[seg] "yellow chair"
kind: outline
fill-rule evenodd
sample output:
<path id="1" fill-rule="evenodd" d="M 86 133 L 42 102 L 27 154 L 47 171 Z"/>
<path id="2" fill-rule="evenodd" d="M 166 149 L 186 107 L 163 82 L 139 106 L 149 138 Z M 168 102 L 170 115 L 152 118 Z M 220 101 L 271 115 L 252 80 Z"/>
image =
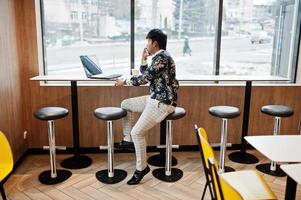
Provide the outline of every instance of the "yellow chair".
<path id="1" fill-rule="evenodd" d="M 207 162 L 204 158 L 205 158 L 205 155 L 203 154 L 204 150 L 203 151 L 203 146 L 200 141 L 201 141 L 200 137 L 202 137 L 203 140 L 208 141 L 208 138 L 206 132 L 203 128 L 198 128 L 196 124 L 195 127 L 195 133 L 197 137 L 197 140 L 199 144 L 200 149 L 201 157 L 202 162 L 204 171 L 205 173 L 206 183 L 204 188 L 203 191 L 201 199 L 203 200 L 205 196 L 208 187 L 212 199 L 214 198 L 213 194 L 213 190 L 212 190 L 208 174 L 209 174 L 209 166 Z M 214 156 L 213 153 L 212 151 L 212 156 Z"/>
<path id="2" fill-rule="evenodd" d="M 273 199 L 277 199 L 273 192 L 262 177 L 258 172 L 249 170 L 243 171 L 238 171 L 219 174 L 217 172 L 218 166 L 214 156 L 213 150 L 206 138 L 207 135 L 204 129 L 200 128 L 198 132 L 198 136 L 200 145 L 201 152 L 206 168 L 205 173 L 207 173 L 208 180 L 209 184 L 213 188 L 215 200 L 231 200 L 250 199 L 254 200 Z"/>
<path id="3" fill-rule="evenodd" d="M 6 200 L 6 197 L 3 185 L 3 180 L 9 175 L 13 168 L 13 157 L 9 142 L 8 141 L 5 135 L 0 131 L 0 189 L 2 197 L 3 200 Z"/>

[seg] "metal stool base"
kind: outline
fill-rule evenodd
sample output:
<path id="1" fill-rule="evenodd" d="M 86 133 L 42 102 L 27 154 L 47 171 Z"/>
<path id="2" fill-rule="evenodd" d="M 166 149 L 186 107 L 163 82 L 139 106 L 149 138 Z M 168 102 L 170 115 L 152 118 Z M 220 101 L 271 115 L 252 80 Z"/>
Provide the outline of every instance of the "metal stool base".
<path id="1" fill-rule="evenodd" d="M 237 163 L 248 164 L 254 164 L 259 162 L 259 159 L 253 155 L 248 153 L 243 153 L 239 151 L 238 152 L 234 152 L 229 154 L 229 156 L 228 156 L 230 160 Z"/>
<path id="2" fill-rule="evenodd" d="M 87 156 L 82 155 L 80 156 L 74 156 L 66 159 L 61 162 L 61 166 L 68 169 L 82 169 L 88 167 L 92 164 L 92 160 L 91 158 Z"/>
<path id="3" fill-rule="evenodd" d="M 227 166 L 224 166 L 224 172 L 226 173 L 227 172 L 231 172 L 235 171 L 235 169 L 231 167 Z"/>
<path id="4" fill-rule="evenodd" d="M 274 176 L 279 177 L 283 177 L 287 175 L 282 171 L 282 170 L 279 165 L 276 165 L 276 171 L 274 171 L 270 170 L 271 163 L 263 163 L 265 164 L 260 164 L 256 166 L 256 169 L 263 173 Z"/>
<path id="5" fill-rule="evenodd" d="M 160 167 L 164 167 L 165 165 L 166 156 L 165 155 L 167 154 L 163 153 L 159 153 L 161 154 L 154 155 L 148 158 L 147 162 L 151 165 L 154 166 Z M 177 164 L 177 160 L 176 158 L 172 156 L 172 166 L 176 166 Z"/>
<path id="6" fill-rule="evenodd" d="M 162 181 L 167 182 L 175 182 L 182 178 L 183 174 L 183 171 L 179 169 L 175 168 L 172 168 L 171 170 L 171 174 L 170 176 L 166 176 L 165 173 L 165 168 L 159 168 L 152 171 L 153 176 Z"/>
<path id="7" fill-rule="evenodd" d="M 102 170 L 97 172 L 96 174 L 96 178 L 101 182 L 108 184 L 114 184 L 120 182 L 126 178 L 127 174 L 127 172 L 123 170 L 118 169 L 114 169 L 114 176 L 112 177 L 108 177 L 108 170 Z"/>
<path id="8" fill-rule="evenodd" d="M 51 172 L 50 170 L 42 172 L 39 176 L 39 180 L 42 184 L 49 185 L 57 184 L 62 182 L 68 179 L 72 174 L 70 171 L 66 170 L 57 170 L 57 177 L 55 178 L 51 178 Z"/>

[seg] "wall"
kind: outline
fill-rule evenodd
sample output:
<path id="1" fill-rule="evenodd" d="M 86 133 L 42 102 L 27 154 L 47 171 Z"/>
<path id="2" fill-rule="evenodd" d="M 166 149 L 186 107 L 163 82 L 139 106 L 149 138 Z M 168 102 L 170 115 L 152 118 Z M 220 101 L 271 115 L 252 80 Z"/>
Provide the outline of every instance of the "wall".
<path id="1" fill-rule="evenodd" d="M 22 71 L 18 51 L 18 45 L 16 40 L 17 34 L 15 17 L 19 17 L 15 11 L 15 5 L 14 1 L 6 0 L 1 0 L 0 3 L 0 130 L 4 132 L 11 144 L 15 160 L 17 160 L 24 154 L 27 149 L 27 142 L 23 139 L 24 123 L 23 116 L 24 108 L 22 95 L 22 86 L 21 75 Z"/>

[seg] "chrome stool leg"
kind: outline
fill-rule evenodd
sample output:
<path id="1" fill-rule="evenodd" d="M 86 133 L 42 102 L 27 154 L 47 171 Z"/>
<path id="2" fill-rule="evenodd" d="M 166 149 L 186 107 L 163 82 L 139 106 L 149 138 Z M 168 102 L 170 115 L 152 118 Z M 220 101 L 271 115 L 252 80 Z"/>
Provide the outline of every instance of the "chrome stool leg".
<path id="1" fill-rule="evenodd" d="M 48 122 L 48 136 L 49 144 L 50 164 L 50 170 L 42 172 L 39 176 L 39 181 L 44 184 L 49 185 L 56 184 L 64 181 L 68 179 L 72 174 L 70 171 L 66 170 L 57 170 L 56 167 L 56 155 L 55 136 L 54 122 L 55 121 L 51 120 L 49 121 Z"/>
<path id="2" fill-rule="evenodd" d="M 220 149 L 219 166 L 219 173 L 235 171 L 234 169 L 228 166 L 225 166 L 225 156 L 227 141 L 227 133 L 228 119 L 224 118 L 222 118 L 221 133 L 221 140 Z"/>
<path id="3" fill-rule="evenodd" d="M 221 134 L 221 141 L 220 152 L 219 159 L 218 172 L 221 173 L 225 172 L 229 172 L 236 171 L 231 167 L 225 166 L 225 158 L 227 142 L 228 128 L 228 119 L 224 118 L 222 119 Z"/>
<path id="4" fill-rule="evenodd" d="M 177 181 L 182 178 L 183 174 L 183 171 L 179 169 L 175 168 L 172 168 L 172 126 L 172 122 L 171 120 L 167 120 L 166 125 L 166 153 L 165 168 L 160 168 L 153 170 L 152 175 L 153 173 L 153 176 L 160 180 L 167 182 L 173 182 Z"/>
<path id="5" fill-rule="evenodd" d="M 114 169 L 114 138 L 113 134 L 112 121 L 107 121 L 107 147 L 105 147 L 108 151 L 108 169 L 99 171 L 96 173 L 96 177 L 99 181 L 104 183 L 111 184 L 117 183 L 125 179 L 127 175 L 127 172 L 123 170 L 118 169 Z"/>
<path id="6" fill-rule="evenodd" d="M 256 168 L 258 170 L 266 174 L 273 175 L 273 176 L 282 177 L 286 176 L 286 174 L 282 171 L 280 167 L 276 162 L 272 161 L 270 162 L 272 163 L 266 163 L 257 165 Z M 280 133 L 281 121 L 281 117 L 275 117 L 274 130 L 274 135 L 279 135 Z"/>

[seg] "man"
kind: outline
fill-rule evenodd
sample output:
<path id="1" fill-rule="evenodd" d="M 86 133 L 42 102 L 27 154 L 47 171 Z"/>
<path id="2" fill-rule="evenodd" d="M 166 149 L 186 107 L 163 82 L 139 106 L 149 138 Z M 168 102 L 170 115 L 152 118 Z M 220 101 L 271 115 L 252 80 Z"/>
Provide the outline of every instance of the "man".
<path id="1" fill-rule="evenodd" d="M 142 54 L 142 63 L 140 67 L 141 75 L 134 75 L 128 80 L 118 79 L 115 84 L 116 86 L 131 85 L 136 86 L 143 85 L 149 82 L 150 95 L 132 98 L 124 100 L 121 104 L 122 108 L 127 110 L 128 114 L 123 120 L 123 130 L 124 138 L 117 146 L 117 148 L 126 148 L 135 147 L 136 155 L 136 170 L 132 178 L 127 183 L 131 185 L 139 184 L 142 179 L 150 170 L 147 164 L 146 148 L 145 133 L 150 129 L 165 119 L 167 115 L 174 112 L 176 106 L 177 94 L 176 92 L 179 86 L 175 76 L 175 64 L 169 53 L 166 51 L 167 35 L 158 29 L 152 29 L 147 35 L 148 43 Z M 133 127 L 133 112 L 142 112 L 140 117 Z M 147 65 L 147 57 L 152 55 L 152 61 L 150 66 Z"/>
<path id="2" fill-rule="evenodd" d="M 192 52 L 189 44 L 189 40 L 188 36 L 185 36 L 184 43 L 183 51 L 183 55 L 184 57 L 187 52 L 191 57 L 191 52 Z"/>

